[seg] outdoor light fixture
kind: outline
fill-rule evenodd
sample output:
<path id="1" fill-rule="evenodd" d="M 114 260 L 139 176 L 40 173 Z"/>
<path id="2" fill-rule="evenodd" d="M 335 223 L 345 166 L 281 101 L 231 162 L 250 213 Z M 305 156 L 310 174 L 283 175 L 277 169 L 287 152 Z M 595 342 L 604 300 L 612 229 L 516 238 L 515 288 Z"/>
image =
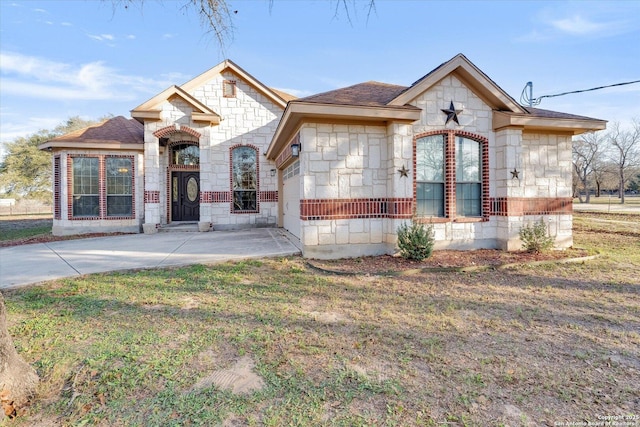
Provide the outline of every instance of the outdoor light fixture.
<path id="1" fill-rule="evenodd" d="M 270 174 L 273 178 L 276 174 L 276 169 L 271 169 L 270 172 Z"/>
<path id="2" fill-rule="evenodd" d="M 301 146 L 299 143 L 295 143 L 291 145 L 291 153 L 292 157 L 299 157 L 299 155 L 301 150 Z"/>

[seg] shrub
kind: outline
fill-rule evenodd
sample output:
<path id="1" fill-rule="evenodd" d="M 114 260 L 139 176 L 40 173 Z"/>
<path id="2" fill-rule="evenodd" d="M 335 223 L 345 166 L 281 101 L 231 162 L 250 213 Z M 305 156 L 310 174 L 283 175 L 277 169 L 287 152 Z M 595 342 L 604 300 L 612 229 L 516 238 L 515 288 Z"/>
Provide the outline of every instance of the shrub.
<path id="1" fill-rule="evenodd" d="M 397 231 L 398 239 L 398 245 L 401 256 L 407 259 L 411 259 L 421 261 L 430 256 L 435 242 L 433 232 L 433 225 L 426 227 L 421 223 L 412 222 L 411 225 L 404 223 L 398 227 Z"/>
<path id="2" fill-rule="evenodd" d="M 524 227 L 520 229 L 519 236 L 523 243 L 523 249 L 529 252 L 541 252 L 553 248 L 554 238 L 548 234 L 547 226 L 542 218 L 532 225 L 528 224 Z"/>

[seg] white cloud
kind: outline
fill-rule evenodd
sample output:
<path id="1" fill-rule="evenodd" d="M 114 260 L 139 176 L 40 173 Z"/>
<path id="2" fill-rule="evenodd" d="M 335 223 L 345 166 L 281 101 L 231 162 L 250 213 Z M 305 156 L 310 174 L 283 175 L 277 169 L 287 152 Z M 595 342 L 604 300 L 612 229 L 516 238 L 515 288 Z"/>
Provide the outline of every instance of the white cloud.
<path id="1" fill-rule="evenodd" d="M 37 8 L 31 10 L 35 11 L 33 12 L 42 13 L 48 13 L 45 9 Z"/>
<path id="2" fill-rule="evenodd" d="M 131 34 L 129 35 L 127 35 L 126 38 L 130 40 L 132 40 L 136 38 L 136 36 Z"/>
<path id="3" fill-rule="evenodd" d="M 101 34 L 99 35 L 87 34 L 88 37 L 98 41 L 111 41 L 115 40 L 115 36 L 110 34 Z"/>
<path id="4" fill-rule="evenodd" d="M 595 23 L 578 15 L 577 15 L 563 19 L 551 21 L 551 25 L 562 32 L 577 35 L 587 35 L 599 33 L 611 27 L 612 23 Z"/>
<path id="5" fill-rule="evenodd" d="M 169 39 L 175 37 L 175 34 L 170 33 L 166 33 L 162 35 L 162 38 L 167 39 Z"/>
<path id="6" fill-rule="evenodd" d="M 175 82 L 169 82 L 165 79 L 159 80 L 123 74 L 99 61 L 82 64 L 70 64 L 52 61 L 46 59 L 9 52 L 2 52 L 0 56 L 0 89 L 3 95 L 9 95 L 39 99 L 78 100 L 112 100 L 125 101 L 137 99 L 142 95 L 151 94 Z"/>
<path id="7" fill-rule="evenodd" d="M 24 137 L 35 133 L 43 129 L 52 129 L 64 121 L 60 118 L 44 117 L 28 117 L 10 122 L 3 120 L 3 125 L 0 131 L 0 143 L 9 142 L 19 137 Z"/>
<path id="8" fill-rule="evenodd" d="M 67 27 L 74 26 L 71 23 L 67 22 L 63 22 L 59 25 L 64 26 L 69 26 Z"/>

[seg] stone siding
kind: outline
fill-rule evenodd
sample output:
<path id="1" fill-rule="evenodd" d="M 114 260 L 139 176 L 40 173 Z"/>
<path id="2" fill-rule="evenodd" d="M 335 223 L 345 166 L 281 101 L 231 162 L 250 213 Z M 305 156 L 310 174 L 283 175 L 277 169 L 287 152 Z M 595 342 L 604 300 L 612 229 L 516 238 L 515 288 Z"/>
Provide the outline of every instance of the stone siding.
<path id="1" fill-rule="evenodd" d="M 271 176 L 271 169 L 275 169 L 275 164 L 266 160 L 264 156 L 282 114 L 282 109 L 248 83 L 229 71 L 225 71 L 193 90 L 190 94 L 221 116 L 221 122 L 217 125 L 191 121 L 192 107 L 182 99 L 174 97 L 162 105 L 162 122 L 145 121 L 145 154 L 150 156 L 146 161 L 147 171 L 147 190 L 160 192 L 160 201 L 146 204 L 147 223 L 164 224 L 171 222 L 169 197 L 170 185 L 170 172 L 173 168 L 169 163 L 169 150 L 158 146 L 158 139 L 153 134 L 162 128 L 177 124 L 188 127 L 201 135 L 197 140 L 200 150 L 200 222 L 210 222 L 214 229 L 231 229 L 260 226 L 275 226 L 277 221 L 277 192 L 277 176 Z M 231 171 L 231 148 L 240 145 L 249 145 L 257 148 L 259 195 L 268 195 L 259 200 L 259 211 L 255 213 L 233 213 L 232 208 Z M 222 90 L 224 80 L 236 81 L 236 97 L 224 97 Z M 171 135 L 171 140 L 193 140 L 192 135 L 185 132 L 176 132 Z"/>

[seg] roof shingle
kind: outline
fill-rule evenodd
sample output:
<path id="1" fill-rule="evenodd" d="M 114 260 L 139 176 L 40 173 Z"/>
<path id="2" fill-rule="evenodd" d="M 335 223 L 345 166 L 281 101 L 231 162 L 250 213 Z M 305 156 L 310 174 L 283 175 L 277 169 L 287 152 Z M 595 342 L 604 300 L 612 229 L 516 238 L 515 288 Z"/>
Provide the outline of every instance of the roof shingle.
<path id="1" fill-rule="evenodd" d="M 57 137 L 48 142 L 98 143 L 123 143 L 144 144 L 144 126 L 134 119 L 127 119 L 122 116 L 118 116 L 100 123 Z"/>

